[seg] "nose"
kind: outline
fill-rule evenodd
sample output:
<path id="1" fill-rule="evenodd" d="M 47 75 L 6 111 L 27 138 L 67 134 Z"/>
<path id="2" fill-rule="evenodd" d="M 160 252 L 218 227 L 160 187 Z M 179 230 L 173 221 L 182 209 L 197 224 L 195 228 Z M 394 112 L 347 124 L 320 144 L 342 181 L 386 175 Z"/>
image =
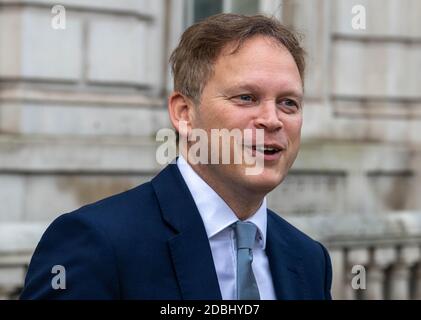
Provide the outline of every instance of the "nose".
<path id="1" fill-rule="evenodd" d="M 279 117 L 277 108 L 274 102 L 266 102 L 261 104 L 259 111 L 258 117 L 256 118 L 255 123 L 256 128 L 260 129 L 264 129 L 270 132 L 281 130 L 284 125 Z"/>

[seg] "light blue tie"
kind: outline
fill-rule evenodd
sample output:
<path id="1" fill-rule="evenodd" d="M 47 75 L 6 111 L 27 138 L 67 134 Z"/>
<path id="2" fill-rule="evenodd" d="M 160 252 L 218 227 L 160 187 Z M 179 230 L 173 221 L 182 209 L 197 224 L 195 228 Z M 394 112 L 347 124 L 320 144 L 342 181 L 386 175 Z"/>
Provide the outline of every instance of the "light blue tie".
<path id="1" fill-rule="evenodd" d="M 252 252 L 253 245 L 256 237 L 257 228 L 253 223 L 238 221 L 233 226 L 235 231 L 237 247 L 237 300 L 260 300 L 260 296 L 255 277 L 253 273 L 252 266 L 253 257 Z"/>

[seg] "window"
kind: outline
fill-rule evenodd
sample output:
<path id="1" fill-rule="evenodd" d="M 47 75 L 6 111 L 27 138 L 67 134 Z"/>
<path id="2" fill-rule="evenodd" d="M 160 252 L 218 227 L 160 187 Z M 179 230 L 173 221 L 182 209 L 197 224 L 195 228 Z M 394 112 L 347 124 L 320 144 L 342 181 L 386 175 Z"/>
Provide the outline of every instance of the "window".
<path id="1" fill-rule="evenodd" d="M 186 26 L 190 25 L 212 15 L 223 12 L 228 12 L 248 15 L 252 15 L 258 13 L 260 8 L 260 4 L 261 0 L 186 0 L 187 25 Z"/>
<path id="2" fill-rule="evenodd" d="M 229 4 L 230 6 L 228 8 L 230 12 L 236 13 L 240 14 L 251 15 L 255 14 L 259 12 L 259 1 L 257 0 L 231 0 Z"/>
<path id="3" fill-rule="evenodd" d="M 209 16 L 219 13 L 223 11 L 223 0 L 194 0 L 193 3 L 193 17 L 192 22 L 197 22 Z"/>
<path id="4" fill-rule="evenodd" d="M 261 13 L 277 17 L 279 20 L 282 16 L 282 5 L 284 0 L 172 0 L 170 1 L 165 1 L 166 5 L 166 11 L 169 16 L 169 24 L 166 37 L 168 37 L 167 50 L 168 56 L 177 45 L 183 31 L 192 24 L 212 15 L 224 12 L 229 12 L 250 15 Z M 170 69 L 167 67 L 167 77 L 166 81 L 168 89 L 172 87 L 172 79 Z"/>

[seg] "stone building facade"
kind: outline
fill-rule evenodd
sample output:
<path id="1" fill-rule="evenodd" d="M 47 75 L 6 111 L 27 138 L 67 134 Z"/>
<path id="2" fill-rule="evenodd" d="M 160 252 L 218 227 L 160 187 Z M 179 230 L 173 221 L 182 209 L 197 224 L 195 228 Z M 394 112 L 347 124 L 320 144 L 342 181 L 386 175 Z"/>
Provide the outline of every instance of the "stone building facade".
<path id="1" fill-rule="evenodd" d="M 333 297 L 340 299 L 421 299 L 421 215 L 420 178 L 421 162 L 421 2 L 413 0 L 159 0 L 63 0 L 59 3 L 49 0 L 0 0 L 0 299 L 17 297 L 32 252 L 42 233 L 50 222 L 59 215 L 109 195 L 123 191 L 150 179 L 161 167 L 154 158 L 157 145 L 155 134 L 161 128 L 170 128 L 166 107 L 166 97 L 172 86 L 167 60 L 182 32 L 187 26 L 205 16 L 222 11 L 249 14 L 260 12 L 272 15 L 301 32 L 308 55 L 302 150 L 286 181 L 269 195 L 269 205 L 288 220 L 329 247 L 334 266 Z M 354 30 L 352 7 L 362 4 L 366 14 L 366 28 Z M 57 14 L 51 10 L 58 3 L 66 9 L 65 29 L 54 29 L 51 22 Z M 365 275 L 366 289 L 351 287 L 356 275 Z M 351 273 L 354 266 L 364 266 L 362 274 Z"/>

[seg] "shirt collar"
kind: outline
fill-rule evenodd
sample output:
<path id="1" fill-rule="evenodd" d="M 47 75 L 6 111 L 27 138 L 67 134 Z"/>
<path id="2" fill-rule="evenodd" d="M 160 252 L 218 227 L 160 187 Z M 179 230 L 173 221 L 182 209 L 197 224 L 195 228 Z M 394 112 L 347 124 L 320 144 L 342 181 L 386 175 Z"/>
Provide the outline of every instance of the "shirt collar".
<path id="1" fill-rule="evenodd" d="M 186 183 L 188 188 L 191 193 L 203 221 L 209 239 L 236 222 L 238 218 L 232 210 L 220 196 L 199 176 L 187 162 L 181 154 L 177 160 L 177 164 L 182 176 Z M 261 205 L 254 215 L 245 220 L 250 222 L 256 225 L 258 230 L 258 241 L 262 248 L 265 248 L 266 241 L 267 219 L 267 209 L 266 196 L 263 200 Z"/>

